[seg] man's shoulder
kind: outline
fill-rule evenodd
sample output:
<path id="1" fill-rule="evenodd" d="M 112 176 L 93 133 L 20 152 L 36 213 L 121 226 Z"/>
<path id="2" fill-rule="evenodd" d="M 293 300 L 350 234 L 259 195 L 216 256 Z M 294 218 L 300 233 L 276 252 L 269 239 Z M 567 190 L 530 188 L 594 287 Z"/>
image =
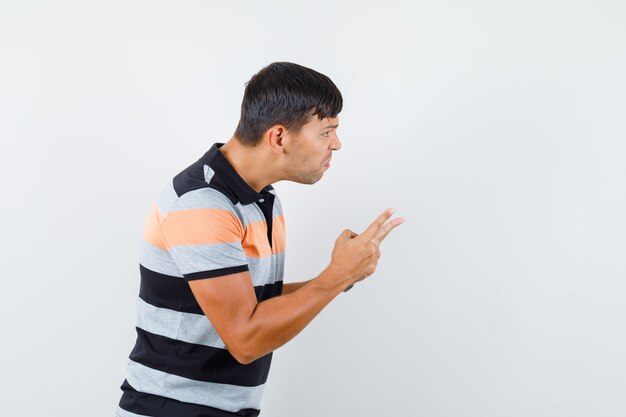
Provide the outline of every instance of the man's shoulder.
<path id="1" fill-rule="evenodd" d="M 210 185 L 207 185 L 206 187 L 190 190 L 179 196 L 173 204 L 172 207 L 177 210 L 187 210 L 207 208 L 228 210 L 233 212 L 237 211 L 237 205 L 233 203 L 229 197 L 220 189 Z"/>
<path id="2" fill-rule="evenodd" d="M 220 209 L 234 212 L 238 211 L 237 207 L 223 191 L 215 187 L 208 185 L 201 188 L 190 189 L 181 194 L 176 192 L 173 181 L 164 186 L 157 200 L 157 204 L 164 218 L 168 212 L 184 210 L 205 209 Z"/>
<path id="3" fill-rule="evenodd" d="M 239 210 L 235 201 L 229 196 L 227 191 L 218 186 L 208 183 L 204 178 L 200 179 L 187 169 L 178 174 L 165 184 L 157 198 L 156 204 L 164 220 L 170 212 L 190 211 L 200 209 L 215 209 L 228 211 L 236 215 Z"/>

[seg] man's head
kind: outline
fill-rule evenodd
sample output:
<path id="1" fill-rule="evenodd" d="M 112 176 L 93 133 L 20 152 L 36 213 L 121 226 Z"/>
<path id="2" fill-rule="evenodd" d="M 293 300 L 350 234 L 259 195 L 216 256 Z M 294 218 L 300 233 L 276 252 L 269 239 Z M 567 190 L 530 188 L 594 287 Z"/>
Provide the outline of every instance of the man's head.
<path id="1" fill-rule="evenodd" d="M 243 145 L 252 147 L 257 145 L 261 142 L 263 134 L 274 125 L 281 125 L 293 133 L 298 133 L 301 127 L 305 125 L 312 115 L 317 115 L 319 119 L 334 118 L 341 112 L 343 103 L 342 95 L 336 86 L 327 76 L 306 67 L 297 64 L 286 62 L 275 62 L 263 68 L 247 82 L 241 108 L 241 115 L 235 134 L 237 138 Z"/>
<path id="2" fill-rule="evenodd" d="M 234 136 L 243 146 L 252 148 L 261 144 L 265 139 L 274 146 L 281 146 L 284 159 L 282 178 L 300 183 L 313 184 L 319 180 L 327 167 L 323 165 L 330 160 L 332 151 L 340 149 L 341 145 L 336 134 L 338 123 L 338 115 L 342 109 L 343 101 L 340 91 L 327 76 L 297 64 L 285 62 L 277 62 L 264 67 L 247 82 L 241 109 L 241 117 Z"/>

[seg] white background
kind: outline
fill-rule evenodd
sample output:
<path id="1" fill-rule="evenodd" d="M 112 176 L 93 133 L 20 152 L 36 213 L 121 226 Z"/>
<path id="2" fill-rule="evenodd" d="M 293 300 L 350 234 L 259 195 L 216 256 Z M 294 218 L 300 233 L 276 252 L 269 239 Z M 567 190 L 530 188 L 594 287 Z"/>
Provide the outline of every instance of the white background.
<path id="1" fill-rule="evenodd" d="M 0 408 L 2 416 L 112 416 L 118 402 L 127 358 L 134 343 L 134 314 L 139 282 L 138 246 L 149 209 L 165 182 L 204 153 L 215 142 L 228 140 L 236 127 L 245 81 L 272 61 L 294 61 L 330 76 L 344 94 L 339 133 L 344 145 L 321 181 L 311 186 L 283 182 L 275 184 L 283 203 L 287 225 L 286 282 L 312 278 L 327 265 L 335 238 L 346 226 L 360 233 L 384 208 L 393 207 L 407 220 L 385 240 L 377 273 L 348 293 L 340 295 L 296 339 L 276 352 L 262 407 L 262 416 L 416 416 L 431 417 L 626 416 L 626 220 L 626 124 L 626 7 L 622 1 L 414 1 L 410 2 L 176 1 L 37 2 L 1 0 L 0 7 L 0 134 L 2 321 Z"/>

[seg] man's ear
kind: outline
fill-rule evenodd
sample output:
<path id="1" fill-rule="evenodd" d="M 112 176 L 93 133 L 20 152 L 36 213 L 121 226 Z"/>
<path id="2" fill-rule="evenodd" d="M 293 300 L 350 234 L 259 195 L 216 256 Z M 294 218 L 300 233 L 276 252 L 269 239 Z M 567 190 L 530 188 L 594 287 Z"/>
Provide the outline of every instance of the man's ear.
<path id="1" fill-rule="evenodd" d="M 278 153 L 283 153 L 286 144 L 289 140 L 289 136 L 284 126 L 280 125 L 273 125 L 266 133 L 267 139 L 271 148 L 273 152 Z"/>

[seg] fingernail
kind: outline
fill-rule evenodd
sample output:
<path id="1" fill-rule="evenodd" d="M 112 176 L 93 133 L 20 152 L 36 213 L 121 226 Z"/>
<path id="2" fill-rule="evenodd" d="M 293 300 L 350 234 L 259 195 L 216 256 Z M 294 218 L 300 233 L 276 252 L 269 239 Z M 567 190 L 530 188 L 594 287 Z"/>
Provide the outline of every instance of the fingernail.
<path id="1" fill-rule="evenodd" d="M 392 208 L 389 208 L 388 210 L 389 214 L 392 214 L 396 211 Z"/>

